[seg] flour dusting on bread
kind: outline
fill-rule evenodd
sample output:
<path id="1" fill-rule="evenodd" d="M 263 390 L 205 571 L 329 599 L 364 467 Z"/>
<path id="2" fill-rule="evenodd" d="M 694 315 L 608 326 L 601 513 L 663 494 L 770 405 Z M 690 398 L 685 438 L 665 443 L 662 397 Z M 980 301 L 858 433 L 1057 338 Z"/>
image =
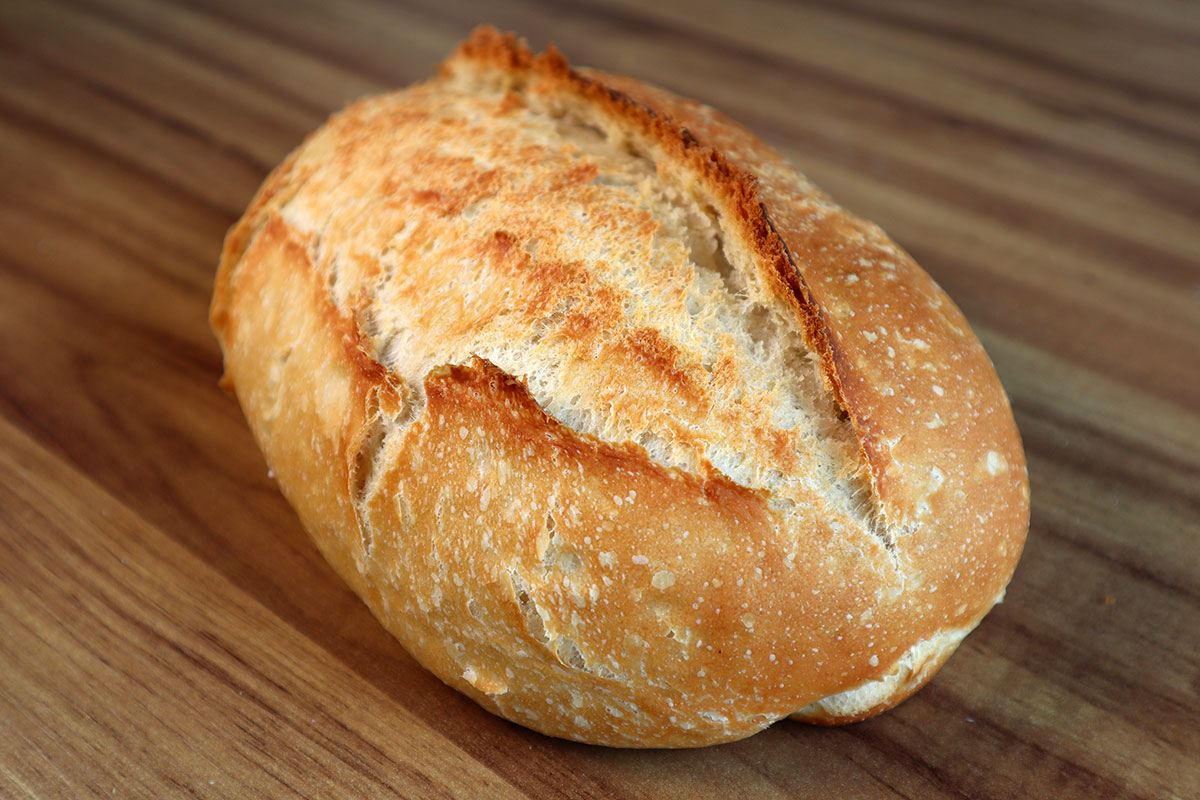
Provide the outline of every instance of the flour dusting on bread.
<path id="1" fill-rule="evenodd" d="M 844 722 L 882 711 L 920 687 L 986 612 L 1012 573 L 1024 536 L 1029 501 L 1019 437 L 988 359 L 949 299 L 882 232 L 841 210 L 752 135 L 705 107 L 626 78 L 571 69 L 556 51 L 537 56 L 513 38 L 480 28 L 427 84 L 360 101 L 332 118 L 272 175 L 227 241 L 211 314 L 232 384 L 282 488 L 326 557 L 409 651 L 435 674 L 496 713 L 555 736 L 621 746 L 693 746 L 740 738 L 789 715 L 815 722 Z"/>

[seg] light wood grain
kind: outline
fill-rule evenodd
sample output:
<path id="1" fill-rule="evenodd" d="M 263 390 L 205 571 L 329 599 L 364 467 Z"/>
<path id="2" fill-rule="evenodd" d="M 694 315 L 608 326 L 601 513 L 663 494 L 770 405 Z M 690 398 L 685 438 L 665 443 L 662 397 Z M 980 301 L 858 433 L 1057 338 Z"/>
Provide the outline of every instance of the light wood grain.
<path id="1" fill-rule="evenodd" d="M 22 0 L 0 4 L 0 797 L 294 796 L 545 797 L 1200 797 L 1200 194 L 1200 9 L 1179 0 L 965 3 L 949 0 L 696 3 L 621 0 L 474 2 L 245 3 L 228 0 Z M 323 563 L 274 487 L 235 405 L 215 387 L 221 361 L 204 316 L 220 241 L 267 171 L 327 115 L 354 97 L 419 80 L 478 21 L 521 31 L 538 47 L 553 39 L 577 62 L 630 73 L 717 105 L 766 137 L 845 205 L 885 226 L 948 289 L 980 333 L 1009 391 L 1028 450 L 1035 508 L 1028 548 L 1007 598 L 926 689 L 891 714 L 832 731 L 784 723 L 741 743 L 694 752 L 621 752 L 551 740 L 491 717 L 420 670 Z"/>

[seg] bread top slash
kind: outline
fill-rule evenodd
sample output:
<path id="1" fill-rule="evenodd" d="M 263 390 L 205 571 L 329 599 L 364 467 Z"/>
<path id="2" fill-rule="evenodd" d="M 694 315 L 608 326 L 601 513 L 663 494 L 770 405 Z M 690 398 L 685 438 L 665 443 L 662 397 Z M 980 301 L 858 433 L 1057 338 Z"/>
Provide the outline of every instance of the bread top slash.
<path id="1" fill-rule="evenodd" d="M 556 51 L 536 56 L 515 39 L 485 28 L 474 32 L 429 83 L 357 103 L 335 117 L 276 170 L 227 241 L 212 312 L 232 382 L 283 488 L 331 561 L 421 662 L 492 710 L 554 735 L 613 744 L 676 746 L 739 738 L 793 711 L 815 721 L 845 721 L 892 705 L 920 685 L 999 596 L 1019 556 L 1027 521 L 1028 492 L 1020 443 L 1002 390 L 982 348 L 946 295 L 883 232 L 843 211 L 752 135 L 706 107 L 625 78 L 571 69 Z M 337 455 L 326 479 L 312 462 Z"/>

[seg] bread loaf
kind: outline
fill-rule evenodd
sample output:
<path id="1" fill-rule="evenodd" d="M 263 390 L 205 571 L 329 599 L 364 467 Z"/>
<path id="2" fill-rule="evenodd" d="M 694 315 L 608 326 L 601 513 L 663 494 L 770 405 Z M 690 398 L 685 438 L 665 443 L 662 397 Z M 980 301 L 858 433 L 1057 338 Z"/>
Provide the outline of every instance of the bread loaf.
<path id="1" fill-rule="evenodd" d="M 514 38 L 485 27 L 471 35 L 428 83 L 354 103 L 315 132 L 273 172 L 226 240 L 210 317 L 225 354 L 226 376 L 284 493 L 329 562 L 421 664 L 495 714 L 553 736 L 622 747 L 688 747 L 743 738 L 785 717 L 826 724 L 860 720 L 895 705 L 923 685 L 1003 593 L 1022 548 L 1028 520 L 1028 485 L 1020 440 L 997 375 L 961 313 L 935 283 L 878 228 L 845 212 L 745 129 L 705 106 L 624 77 L 571 68 L 556 50 L 536 56 Z"/>

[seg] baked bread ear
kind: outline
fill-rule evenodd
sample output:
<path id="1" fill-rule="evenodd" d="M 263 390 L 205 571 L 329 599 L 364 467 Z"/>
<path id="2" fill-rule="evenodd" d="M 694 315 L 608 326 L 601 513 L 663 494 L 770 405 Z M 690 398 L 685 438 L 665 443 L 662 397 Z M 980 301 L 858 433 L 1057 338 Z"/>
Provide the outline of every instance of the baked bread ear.
<path id="1" fill-rule="evenodd" d="M 894 705 L 922 685 L 1001 596 L 1019 557 L 1028 523 L 1028 489 L 1022 447 L 994 369 L 958 309 L 925 273 L 878 229 L 839 208 L 750 133 L 707 107 L 626 78 L 571 68 L 556 50 L 537 56 L 514 38 L 481 27 L 423 85 L 357 102 L 332 118 L 274 171 L 226 240 L 210 317 L 225 353 L 226 375 L 287 498 L 331 564 L 423 666 L 494 713 L 556 737 L 630 747 L 685 747 L 741 739 L 788 715 L 822 724 L 858 720 Z"/>

